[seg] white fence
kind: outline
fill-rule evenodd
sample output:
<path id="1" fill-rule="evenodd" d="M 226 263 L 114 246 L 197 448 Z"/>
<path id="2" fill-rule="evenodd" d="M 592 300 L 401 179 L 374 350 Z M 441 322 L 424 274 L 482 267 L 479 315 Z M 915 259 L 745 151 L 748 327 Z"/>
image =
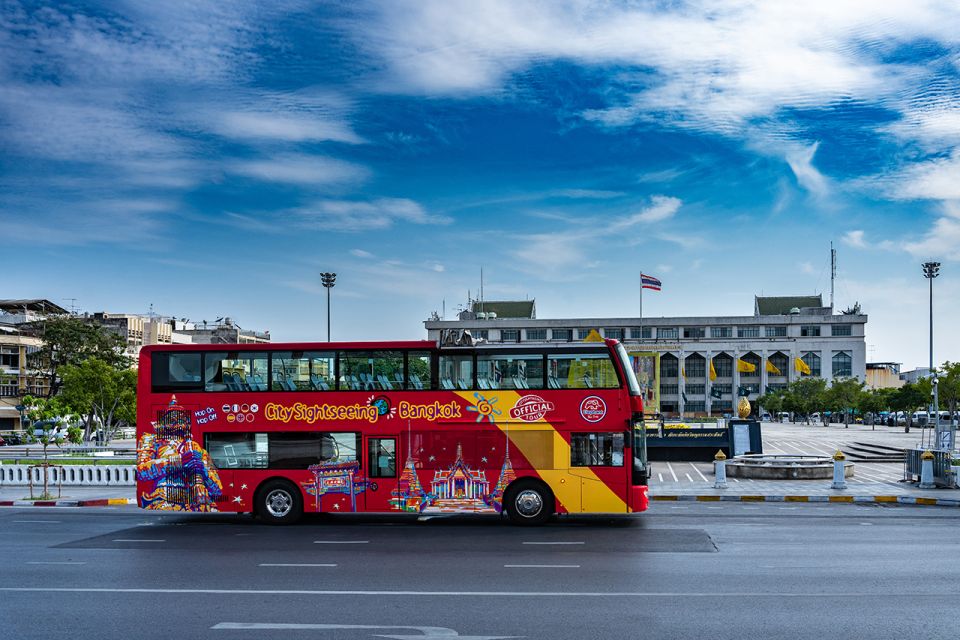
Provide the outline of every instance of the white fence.
<path id="1" fill-rule="evenodd" d="M 61 467 L 51 466 L 48 471 L 48 482 L 51 487 L 61 483 L 65 486 L 133 486 L 136 482 L 136 465 L 65 465 Z M 0 486 L 26 486 L 30 484 L 30 474 L 34 486 L 43 486 L 43 470 L 37 467 L 31 468 L 31 465 L 0 465 Z"/>

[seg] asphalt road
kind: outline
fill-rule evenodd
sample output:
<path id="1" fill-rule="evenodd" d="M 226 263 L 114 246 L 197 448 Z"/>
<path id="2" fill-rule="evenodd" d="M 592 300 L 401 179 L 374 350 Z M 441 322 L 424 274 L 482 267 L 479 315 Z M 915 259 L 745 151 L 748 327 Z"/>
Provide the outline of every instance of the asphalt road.
<path id="1" fill-rule="evenodd" d="M 619 638 L 940 638 L 955 637 L 960 586 L 960 510 L 903 506 L 727 504 L 657 505 L 645 515 L 615 519 L 564 519 L 540 529 L 513 528 L 489 517 L 416 519 L 320 515 L 288 529 L 263 526 L 244 516 L 150 514 L 133 509 L 0 509 L 0 541 L 4 549 L 0 579 L 0 638 L 107 638 L 324 639 L 444 637 L 574 639 Z"/>

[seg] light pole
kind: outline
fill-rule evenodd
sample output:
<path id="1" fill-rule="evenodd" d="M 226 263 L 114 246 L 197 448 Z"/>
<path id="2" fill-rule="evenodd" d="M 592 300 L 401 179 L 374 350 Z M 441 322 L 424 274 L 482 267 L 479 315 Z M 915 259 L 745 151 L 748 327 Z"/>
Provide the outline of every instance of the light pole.
<path id="1" fill-rule="evenodd" d="M 940 446 L 939 421 L 938 382 L 934 367 L 934 353 L 933 349 L 934 343 L 933 316 L 933 279 L 938 277 L 941 263 L 930 261 L 922 264 L 924 277 L 929 280 L 929 365 L 932 384 L 932 410 L 934 413 L 934 432 L 938 440 L 935 445 Z"/>
<path id="2" fill-rule="evenodd" d="M 335 285 L 336 273 L 328 272 L 322 272 L 320 275 L 322 284 L 327 292 L 327 341 L 330 342 L 330 291 Z"/>

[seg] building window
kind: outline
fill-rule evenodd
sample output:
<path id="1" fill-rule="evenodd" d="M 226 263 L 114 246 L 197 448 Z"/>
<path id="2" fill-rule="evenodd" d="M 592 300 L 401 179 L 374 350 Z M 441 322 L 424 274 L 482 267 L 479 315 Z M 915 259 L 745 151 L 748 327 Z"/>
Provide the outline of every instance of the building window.
<path id="1" fill-rule="evenodd" d="M 816 352 L 806 352 L 800 358 L 806 363 L 810 370 L 810 374 L 803 373 L 802 375 L 821 376 L 821 358 Z"/>
<path id="2" fill-rule="evenodd" d="M 683 338 L 701 338 L 705 337 L 705 329 L 702 327 L 683 327 Z"/>
<path id="3" fill-rule="evenodd" d="M 852 356 L 847 352 L 844 351 L 834 352 L 832 359 L 832 373 L 833 377 L 852 377 Z"/>
<path id="4" fill-rule="evenodd" d="M 604 336 L 607 338 L 614 339 L 622 341 L 624 333 L 622 328 L 604 328 Z"/>
<path id="5" fill-rule="evenodd" d="M 852 336 L 852 325 L 846 324 L 835 324 L 831 326 L 831 336 Z"/>
<path id="6" fill-rule="evenodd" d="M 502 329 L 500 333 L 501 342 L 519 342 L 520 332 L 516 329 Z"/>
<path id="7" fill-rule="evenodd" d="M 706 360 L 702 356 L 696 355 L 691 355 L 685 359 L 684 373 L 685 377 L 692 378 L 701 378 L 705 377 L 706 367 Z"/>
<path id="8" fill-rule="evenodd" d="M 661 395 L 678 395 L 678 385 L 674 384 L 661 384 Z"/>
<path id="9" fill-rule="evenodd" d="M 766 326 L 765 329 L 765 337 L 786 337 L 787 331 L 785 326 Z"/>
<path id="10" fill-rule="evenodd" d="M 591 328 L 581 328 L 577 330 L 578 338 L 579 340 L 583 340 L 587 338 L 591 332 L 595 330 Z"/>
<path id="11" fill-rule="evenodd" d="M 818 325 L 801 325 L 801 337 L 818 337 L 821 335 L 820 326 Z"/>
<path id="12" fill-rule="evenodd" d="M 732 391 L 732 384 L 714 384 L 711 388 L 712 394 L 727 395 L 731 395 Z"/>
<path id="13" fill-rule="evenodd" d="M 766 388 L 768 392 L 771 392 L 783 390 L 787 388 L 787 385 L 784 383 L 769 383 Z"/>
<path id="14" fill-rule="evenodd" d="M 547 337 L 547 329 L 527 329 L 525 331 L 526 341 L 546 341 Z"/>
<path id="15" fill-rule="evenodd" d="M 551 332 L 552 340 L 557 341 L 565 341 L 567 342 L 572 341 L 572 337 L 573 333 L 571 329 L 553 329 Z"/>
<path id="16" fill-rule="evenodd" d="M 489 331 L 486 329 L 475 329 L 470 331 L 474 338 L 478 339 L 489 340 Z"/>
<path id="17" fill-rule="evenodd" d="M 713 358 L 714 369 L 717 377 L 731 377 L 732 373 L 733 361 L 731 357 L 725 354 L 721 354 Z"/>
<path id="18" fill-rule="evenodd" d="M 652 335 L 652 331 L 650 327 L 642 327 L 640 328 L 634 328 L 630 329 L 630 335 L 631 339 L 651 339 Z"/>
<path id="19" fill-rule="evenodd" d="M 768 371 L 768 376 L 786 376 L 788 372 L 789 360 L 785 354 L 778 352 L 769 356 L 768 361 L 771 366 L 776 370 L 774 371 Z"/>
<path id="20" fill-rule="evenodd" d="M 679 369 L 678 363 L 678 359 L 674 356 L 667 354 L 662 357 L 661 358 L 660 368 L 661 378 L 677 378 Z"/>
<path id="21" fill-rule="evenodd" d="M 737 334 L 739 338 L 748 338 L 759 337 L 760 333 L 758 328 L 760 327 L 754 326 L 752 327 L 738 327 Z"/>
<path id="22" fill-rule="evenodd" d="M 705 412 L 705 401 L 689 401 L 685 403 L 685 411 L 692 413 L 701 413 Z"/>
<path id="23" fill-rule="evenodd" d="M 658 328 L 657 335 L 659 339 L 678 339 L 678 328 Z"/>
<path id="24" fill-rule="evenodd" d="M 728 338 L 732 337 L 732 327 L 710 327 L 710 334 L 712 338 Z"/>
<path id="25" fill-rule="evenodd" d="M 690 384 L 685 386 L 685 392 L 691 396 L 698 395 L 705 395 L 705 384 Z"/>

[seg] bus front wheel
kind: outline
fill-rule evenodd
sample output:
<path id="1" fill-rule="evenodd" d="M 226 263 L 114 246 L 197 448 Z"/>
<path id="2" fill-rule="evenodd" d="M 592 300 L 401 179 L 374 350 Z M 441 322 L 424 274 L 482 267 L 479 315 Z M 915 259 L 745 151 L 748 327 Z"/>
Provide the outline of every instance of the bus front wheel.
<path id="1" fill-rule="evenodd" d="M 269 524 L 280 525 L 292 524 L 299 520 L 303 512 L 301 492 L 290 482 L 283 480 L 271 480 L 261 486 L 257 493 L 256 503 L 257 507 L 257 515 L 265 522 Z"/>
<path id="2" fill-rule="evenodd" d="M 554 512 L 554 497 L 548 487 L 541 482 L 529 480 L 521 480 L 510 487 L 504 502 L 508 515 L 512 523 L 520 525 L 543 525 Z"/>

